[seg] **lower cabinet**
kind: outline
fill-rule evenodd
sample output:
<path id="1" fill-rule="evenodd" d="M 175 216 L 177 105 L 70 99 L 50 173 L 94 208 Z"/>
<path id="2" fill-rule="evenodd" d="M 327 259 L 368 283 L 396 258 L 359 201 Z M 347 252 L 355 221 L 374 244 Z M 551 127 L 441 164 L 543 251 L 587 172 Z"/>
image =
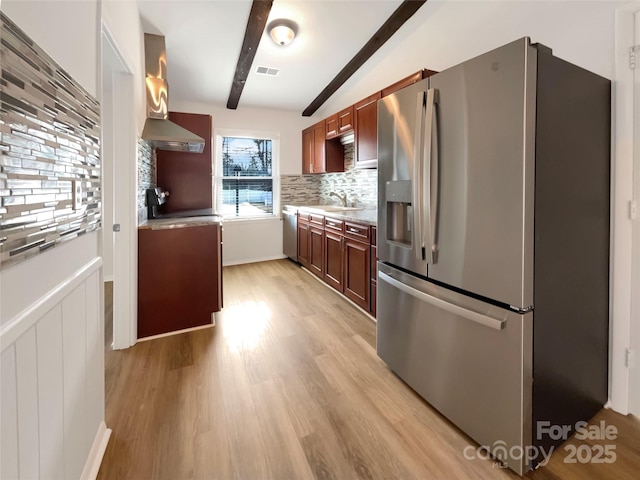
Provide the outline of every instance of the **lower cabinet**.
<path id="1" fill-rule="evenodd" d="M 308 223 L 304 223 L 301 217 L 298 218 L 297 229 L 298 261 L 303 267 L 309 268 L 310 253 L 309 252 L 309 231 L 310 227 Z"/>
<path id="2" fill-rule="evenodd" d="M 376 306 L 375 299 L 376 267 L 375 248 L 375 227 L 329 217 L 320 217 L 314 214 L 310 215 L 298 212 L 298 262 L 338 291 L 375 317 Z"/>
<path id="3" fill-rule="evenodd" d="M 147 337 L 204 325 L 212 324 L 212 313 L 222 310 L 222 225 L 218 224 L 172 228 L 138 228 L 138 275 L 137 330 L 138 338 Z"/>
<path id="4" fill-rule="evenodd" d="M 371 228 L 371 273 L 370 304 L 371 306 L 370 311 L 373 317 L 376 318 L 377 306 L 377 227 L 373 226 Z"/>
<path id="5" fill-rule="evenodd" d="M 331 286 L 340 292 L 344 294 L 344 265 L 343 242 L 343 234 L 325 230 L 325 264 L 324 281 Z"/>
<path id="6" fill-rule="evenodd" d="M 345 273 L 344 292 L 345 296 L 364 309 L 370 311 L 370 245 L 361 241 L 345 238 Z"/>
<path id="7" fill-rule="evenodd" d="M 310 226 L 309 231 L 309 265 L 308 269 L 322 279 L 324 276 L 324 230 L 318 227 Z"/>

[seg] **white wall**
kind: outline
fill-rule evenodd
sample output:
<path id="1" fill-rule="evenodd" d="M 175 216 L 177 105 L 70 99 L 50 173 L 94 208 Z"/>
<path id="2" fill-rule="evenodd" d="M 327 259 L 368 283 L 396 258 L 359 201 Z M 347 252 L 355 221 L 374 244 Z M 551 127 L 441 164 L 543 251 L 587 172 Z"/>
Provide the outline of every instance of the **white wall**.
<path id="1" fill-rule="evenodd" d="M 70 0 L 2 0 L 1 5 L 2 11 L 19 26 L 91 94 L 97 98 L 98 87 L 97 76 L 99 35 L 97 34 L 99 9 L 97 0 L 74 1 Z"/>
<path id="2" fill-rule="evenodd" d="M 316 121 L 303 117 L 297 112 L 251 108 L 240 108 L 236 110 L 230 110 L 225 107 L 198 103 L 177 101 L 169 98 L 169 107 L 171 111 L 207 114 L 212 115 L 214 138 L 216 129 L 239 129 L 253 131 L 275 132 L 280 134 L 280 156 L 279 171 L 281 175 L 301 174 L 301 159 L 302 151 L 301 130 Z M 271 219 L 226 221 L 224 225 L 223 242 L 223 265 L 254 262 L 284 257 L 282 250 L 282 218 Z"/>
<path id="3" fill-rule="evenodd" d="M 104 423 L 104 335 L 101 270 L 101 260 L 96 249 L 98 232 L 93 232 L 55 248 L 60 255 L 55 258 L 47 254 L 42 254 L 2 272 L 3 277 L 2 304 L 10 304 L 9 311 L 20 310 L 0 330 L 0 385 L 0 422 L 1 426 L 0 445 L 0 479 L 88 478 L 87 473 L 101 457 L 109 434 Z M 68 268 L 60 263 L 61 257 L 85 264 L 62 280 L 53 277 Z M 33 293 L 30 299 L 24 295 L 25 289 Z M 32 279 L 44 280 L 32 286 Z M 46 290 L 50 284 L 55 284 L 54 288 Z M 14 295 L 17 301 L 9 302 Z"/>
<path id="4" fill-rule="evenodd" d="M 102 272 L 99 245 L 100 232 L 91 232 L 47 251 L 29 260 L 0 271 L 0 340 L 2 359 L 1 380 L 0 478 L 87 478 L 101 457 L 108 435 L 104 422 L 104 345 Z M 99 98 L 100 5 L 98 0 L 56 1 L 2 0 L 2 11 L 34 40 L 94 97 Z"/>
<path id="5" fill-rule="evenodd" d="M 138 135 L 141 134 L 146 117 L 145 101 L 144 42 L 136 0 L 102 0 L 102 19 L 117 42 L 117 46 L 134 78 L 134 90 L 133 107 L 135 114 Z"/>
<path id="6" fill-rule="evenodd" d="M 212 115 L 213 133 L 218 129 L 239 129 L 255 131 L 278 132 L 280 136 L 280 174 L 284 175 L 301 174 L 302 170 L 302 149 L 301 130 L 317 121 L 300 115 L 302 113 L 282 110 L 240 107 L 236 110 L 230 110 L 224 106 L 182 101 L 169 97 L 169 111 L 206 114 Z M 168 62 L 170 69 L 170 58 Z"/>
<path id="7" fill-rule="evenodd" d="M 430 0 L 395 34 L 403 41 L 395 48 L 385 45 L 324 104 L 312 118 L 321 119 L 422 68 L 439 71 L 526 35 L 534 42 L 542 43 L 552 48 L 555 55 L 611 79 L 614 73 L 614 29 L 615 7 L 626 2 L 604 1 L 449 1 Z"/>

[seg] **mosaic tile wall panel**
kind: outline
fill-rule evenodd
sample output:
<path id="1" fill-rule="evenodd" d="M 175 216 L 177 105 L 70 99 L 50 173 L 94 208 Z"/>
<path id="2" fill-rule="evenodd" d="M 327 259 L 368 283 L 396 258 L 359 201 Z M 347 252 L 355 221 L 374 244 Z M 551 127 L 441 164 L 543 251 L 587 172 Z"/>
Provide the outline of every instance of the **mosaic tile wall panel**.
<path id="1" fill-rule="evenodd" d="M 334 191 L 340 194 L 347 193 L 347 199 L 350 206 L 357 206 L 367 208 L 377 208 L 377 169 L 358 169 L 354 168 L 354 144 L 347 144 L 344 151 L 345 157 L 345 172 L 341 173 L 333 173 L 320 175 L 320 193 L 319 204 L 334 204 L 340 201 L 335 197 L 329 196 L 330 192 Z"/>
<path id="2" fill-rule="evenodd" d="M 156 169 L 157 167 L 156 152 L 147 141 L 139 138 L 137 144 L 138 187 L 137 197 L 138 225 L 147 220 L 147 212 L 145 196 L 146 189 L 157 187 L 157 176 Z"/>
<path id="3" fill-rule="evenodd" d="M 281 191 L 281 205 L 308 205 L 319 204 L 320 190 L 320 175 L 283 175 L 280 177 Z"/>
<path id="4" fill-rule="evenodd" d="M 54 246 L 100 227 L 101 217 L 101 192 L 99 103 L 6 16 L 0 11 L 0 65 L 1 69 L 0 88 L 0 268 L 6 268 Z M 82 189 L 79 208 L 74 209 L 72 188 L 75 181 Z"/>

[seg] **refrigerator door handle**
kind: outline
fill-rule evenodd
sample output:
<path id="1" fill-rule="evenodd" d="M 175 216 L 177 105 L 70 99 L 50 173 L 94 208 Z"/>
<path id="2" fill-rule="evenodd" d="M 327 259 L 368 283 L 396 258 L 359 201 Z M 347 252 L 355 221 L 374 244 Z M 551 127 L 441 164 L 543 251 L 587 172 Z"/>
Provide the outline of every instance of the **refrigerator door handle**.
<path id="1" fill-rule="evenodd" d="M 428 230 L 424 234 L 422 242 L 425 246 L 427 263 L 432 264 L 437 260 L 436 253 L 437 247 L 435 243 L 435 227 L 436 211 L 434 208 L 437 201 L 437 163 L 436 166 L 435 191 L 436 195 L 434 203 L 432 193 L 432 160 L 433 152 L 432 138 L 434 123 L 435 105 L 437 102 L 437 90 L 432 88 L 427 89 L 426 104 L 426 117 L 424 135 L 424 149 L 423 156 L 425 162 L 422 181 L 425 191 L 423 200 L 427 202 L 425 222 Z"/>
<path id="2" fill-rule="evenodd" d="M 436 307 L 474 322 L 493 329 L 498 330 L 504 329 L 505 324 L 505 320 L 498 319 L 491 316 L 473 311 L 448 302 L 428 294 L 399 281 L 388 274 L 379 270 L 378 275 L 379 281 L 383 281 L 416 298 L 431 304 Z"/>
<path id="3" fill-rule="evenodd" d="M 423 128 L 425 100 L 425 92 L 421 91 L 417 93 L 416 112 L 416 120 L 414 150 L 412 197 L 413 222 L 415 251 L 416 258 L 422 262 L 424 259 L 424 243 L 423 224 L 424 214 L 423 212 L 424 198 L 422 177 L 423 165 L 422 147 L 423 141 Z"/>

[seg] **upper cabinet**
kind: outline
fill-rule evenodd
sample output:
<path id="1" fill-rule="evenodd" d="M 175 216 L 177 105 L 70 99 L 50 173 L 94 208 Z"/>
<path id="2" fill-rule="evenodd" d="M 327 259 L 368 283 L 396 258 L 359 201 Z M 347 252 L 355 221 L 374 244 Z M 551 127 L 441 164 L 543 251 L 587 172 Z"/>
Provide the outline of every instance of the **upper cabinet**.
<path id="1" fill-rule="evenodd" d="M 407 86 L 414 84 L 421 80 L 430 77 L 438 72 L 426 69 L 417 72 L 404 78 L 401 80 L 387 87 L 381 91 L 381 96 L 384 97 L 391 94 L 396 92 Z"/>
<path id="2" fill-rule="evenodd" d="M 344 152 L 339 140 L 326 141 L 325 124 L 324 120 L 302 131 L 302 146 L 303 150 L 302 155 L 303 161 L 302 172 L 308 174 L 339 172 L 344 171 Z"/>
<path id="3" fill-rule="evenodd" d="M 323 173 L 344 171 L 344 151 L 339 138 L 352 131 L 354 132 L 354 167 L 359 168 L 377 168 L 377 101 L 386 96 L 432 75 L 438 72 L 424 69 L 410 75 L 378 92 L 302 131 L 303 149 L 303 173 Z"/>
<path id="4" fill-rule="evenodd" d="M 424 69 L 408 76 L 359 102 L 354 105 L 355 131 L 355 151 L 354 162 L 356 168 L 377 168 L 378 151 L 377 150 L 377 101 L 382 98 L 432 75 L 438 72 Z"/>
<path id="5" fill-rule="evenodd" d="M 313 166 L 314 150 L 314 134 L 313 127 L 309 127 L 302 131 L 302 149 L 303 147 L 302 158 L 303 163 L 302 166 L 302 174 L 308 174 L 312 173 Z"/>
<path id="6" fill-rule="evenodd" d="M 354 107 L 351 106 L 329 117 L 325 120 L 326 138 L 328 140 L 338 137 L 353 130 L 354 114 Z"/>
<path id="7" fill-rule="evenodd" d="M 376 93 L 362 100 L 354 105 L 354 123 L 355 143 L 354 162 L 356 168 L 373 168 L 377 167 L 377 102 L 381 97 L 381 91 Z"/>

